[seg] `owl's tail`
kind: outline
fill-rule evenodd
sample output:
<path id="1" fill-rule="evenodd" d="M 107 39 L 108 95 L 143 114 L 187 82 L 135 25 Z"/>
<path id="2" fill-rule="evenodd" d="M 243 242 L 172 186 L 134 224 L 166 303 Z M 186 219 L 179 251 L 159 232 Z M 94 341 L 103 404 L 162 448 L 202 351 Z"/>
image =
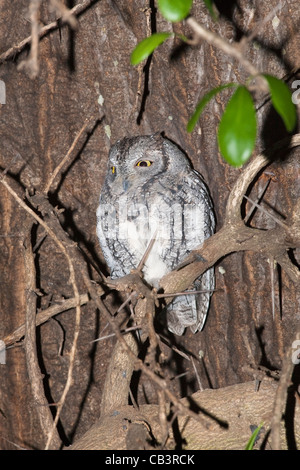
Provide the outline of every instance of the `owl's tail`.
<path id="1" fill-rule="evenodd" d="M 191 331 L 194 333 L 203 329 L 209 309 L 210 300 L 215 284 L 214 271 L 213 267 L 204 273 L 195 283 L 194 290 L 201 291 L 205 291 L 202 293 L 198 293 L 194 295 L 190 294 L 175 297 L 171 303 L 167 308 L 167 324 L 169 331 L 177 335 L 182 335 L 187 327 L 190 327 Z"/>

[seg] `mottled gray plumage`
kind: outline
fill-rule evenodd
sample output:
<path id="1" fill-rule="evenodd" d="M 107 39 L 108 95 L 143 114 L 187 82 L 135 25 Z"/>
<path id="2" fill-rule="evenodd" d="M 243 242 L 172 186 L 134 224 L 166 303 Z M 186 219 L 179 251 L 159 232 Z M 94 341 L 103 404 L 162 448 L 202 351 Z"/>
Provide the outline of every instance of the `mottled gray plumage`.
<path id="1" fill-rule="evenodd" d="M 192 250 L 198 246 L 213 233 L 215 224 L 212 206 L 208 191 L 200 175 L 192 169 L 188 160 L 181 150 L 168 140 L 157 134 L 149 136 L 141 136 L 122 139 L 112 146 L 109 155 L 108 170 L 100 197 L 100 202 L 97 212 L 97 233 L 104 256 L 111 271 L 111 278 L 117 278 L 127 274 L 139 264 L 151 239 L 155 236 L 155 242 L 146 261 L 143 271 L 145 280 L 154 287 L 158 287 L 161 277 L 177 266 L 187 255 Z M 167 308 L 167 324 L 169 331 L 181 336 L 188 325 L 194 333 L 203 328 L 209 305 L 210 293 L 177 296 Z M 195 290 L 212 290 L 214 286 L 214 272 L 211 268 L 195 282 Z"/>

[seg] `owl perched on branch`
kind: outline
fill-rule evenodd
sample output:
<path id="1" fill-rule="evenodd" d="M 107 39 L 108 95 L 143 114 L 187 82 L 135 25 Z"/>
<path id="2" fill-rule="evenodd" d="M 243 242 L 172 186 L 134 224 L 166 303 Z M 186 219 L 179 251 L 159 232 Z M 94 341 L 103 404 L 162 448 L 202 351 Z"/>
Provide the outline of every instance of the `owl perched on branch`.
<path id="1" fill-rule="evenodd" d="M 147 283 L 157 288 L 162 277 L 181 263 L 186 256 L 214 232 L 215 222 L 211 200 L 207 188 L 200 175 L 192 169 L 187 158 L 181 150 L 170 141 L 158 134 L 147 136 L 138 136 L 119 140 L 112 146 L 109 154 L 108 169 L 100 197 L 100 202 L 97 212 L 97 235 L 112 278 L 122 277 L 138 266 L 151 240 L 156 237 L 143 268 L 143 275 Z M 214 270 L 210 269 L 195 281 L 194 289 L 207 292 L 177 296 L 167 307 L 167 326 L 170 331 L 181 336 L 187 326 L 195 333 L 203 328 L 209 306 L 211 292 L 214 288 Z"/>

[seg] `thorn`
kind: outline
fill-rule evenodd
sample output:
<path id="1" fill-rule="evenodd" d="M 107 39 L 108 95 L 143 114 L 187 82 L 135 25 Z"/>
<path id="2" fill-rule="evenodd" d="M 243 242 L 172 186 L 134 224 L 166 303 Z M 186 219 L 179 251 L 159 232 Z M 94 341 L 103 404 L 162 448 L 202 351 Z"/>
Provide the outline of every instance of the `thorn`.
<path id="1" fill-rule="evenodd" d="M 264 187 L 258 196 L 256 200 L 256 204 L 259 204 L 264 196 L 269 185 L 271 180 L 271 178 L 269 178 L 269 179 L 266 183 Z M 257 206 L 253 205 L 252 206 L 249 211 L 244 220 L 246 222 L 248 222 L 254 211 L 256 207 Z"/>
<path id="2" fill-rule="evenodd" d="M 121 305 L 118 309 L 116 313 L 119 313 L 131 300 L 134 295 L 137 295 L 137 292 L 135 291 L 133 291 Z"/>
<path id="3" fill-rule="evenodd" d="M 289 228 L 288 225 L 287 225 L 272 214 L 270 213 L 255 202 L 245 195 L 243 197 L 253 204 L 261 211 L 271 218 L 278 224 L 284 228 L 287 229 Z"/>
<path id="4" fill-rule="evenodd" d="M 124 329 L 126 330 L 122 330 L 119 332 L 123 335 L 128 333 L 132 331 L 141 330 L 143 329 L 139 326 L 133 326 L 131 327 Z M 92 343 L 108 339 L 115 336 L 115 333 L 113 333 L 103 336 L 100 337 L 90 342 Z"/>
<path id="5" fill-rule="evenodd" d="M 136 269 L 137 271 L 141 271 L 144 266 L 146 261 L 153 246 L 156 239 L 157 234 L 158 230 L 156 230 L 153 237 L 150 242 L 143 256 Z"/>
<path id="6" fill-rule="evenodd" d="M 222 290 L 223 289 L 212 289 L 210 290 L 195 290 L 179 292 L 175 293 L 155 294 L 155 297 L 158 298 L 163 298 L 180 296 L 185 295 L 192 295 L 199 294 L 210 293 Z"/>
<path id="7" fill-rule="evenodd" d="M 260 387 L 261 380 L 257 379 L 255 381 L 255 392 L 258 392 Z"/>
<path id="8" fill-rule="evenodd" d="M 273 322 L 275 319 L 275 280 L 274 271 L 275 273 L 276 260 L 274 260 L 274 257 L 271 257 L 268 261 L 270 265 L 270 269 L 271 287 L 271 291 L 272 309 L 272 314 Z"/>

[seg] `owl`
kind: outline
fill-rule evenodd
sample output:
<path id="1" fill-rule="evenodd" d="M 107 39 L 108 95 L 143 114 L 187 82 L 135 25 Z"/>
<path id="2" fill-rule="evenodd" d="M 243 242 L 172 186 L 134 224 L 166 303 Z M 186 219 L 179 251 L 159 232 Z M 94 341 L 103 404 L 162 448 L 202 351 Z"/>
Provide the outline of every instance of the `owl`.
<path id="1" fill-rule="evenodd" d="M 97 234 L 104 257 L 110 270 L 111 278 L 118 278 L 128 274 L 139 264 L 151 240 L 155 240 L 143 267 L 143 277 L 148 284 L 158 289 L 162 277 L 181 263 L 188 254 L 214 233 L 215 221 L 211 199 L 207 188 L 202 178 L 191 166 L 187 157 L 174 143 L 158 134 L 125 138 L 116 142 L 110 149 L 107 172 L 100 196 L 100 200 L 97 212 Z M 214 288 L 214 272 L 212 267 L 194 282 L 193 290 L 202 290 L 207 292 L 176 296 L 166 308 L 167 330 L 181 336 L 188 326 L 194 333 L 203 328 L 208 310 L 211 292 Z"/>

